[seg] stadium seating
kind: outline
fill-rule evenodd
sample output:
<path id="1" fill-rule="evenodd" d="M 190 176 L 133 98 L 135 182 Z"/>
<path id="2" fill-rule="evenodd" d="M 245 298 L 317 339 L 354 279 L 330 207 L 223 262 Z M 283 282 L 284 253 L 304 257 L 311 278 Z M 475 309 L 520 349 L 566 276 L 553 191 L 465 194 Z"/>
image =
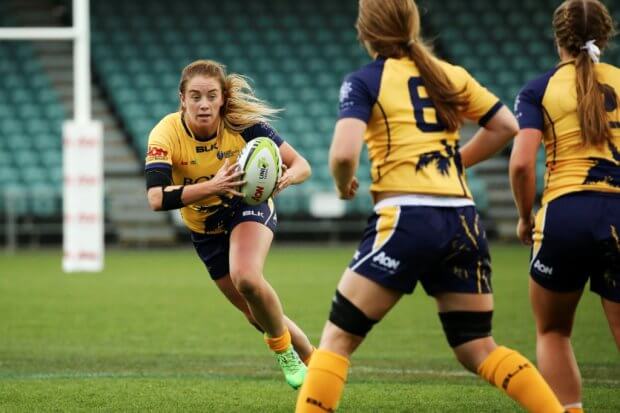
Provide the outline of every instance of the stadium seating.
<path id="1" fill-rule="evenodd" d="M 313 176 L 302 190 L 290 191 L 296 195 L 282 194 L 282 199 L 291 201 L 280 208 L 281 213 L 295 215 L 307 213 L 309 199 L 313 193 L 333 190 L 327 167 L 327 152 L 337 114 L 339 86 L 345 74 L 368 62 L 369 58 L 357 41 L 353 26 L 356 14 L 356 2 L 335 2 L 327 0 L 305 3 L 274 0 L 267 2 L 251 2 L 236 0 L 218 3 L 152 1 L 147 8 L 139 7 L 133 2 L 114 0 L 105 3 L 93 2 L 93 49 L 94 67 L 127 131 L 131 134 L 136 151 L 143 157 L 149 132 L 160 118 L 178 108 L 178 82 L 181 69 L 191 61 L 200 58 L 209 58 L 224 62 L 230 71 L 245 74 L 253 80 L 258 95 L 275 106 L 285 109 L 274 124 L 282 136 L 296 147 L 313 165 Z M 349 205 L 347 213 L 363 215 L 370 209 L 369 196 L 366 191 L 359 200 Z M 369 163 L 364 153 L 358 175 L 364 189 L 370 184 Z M 484 183 L 472 173 L 470 180 L 480 198 L 484 197 Z"/>
<path id="2" fill-rule="evenodd" d="M 183 66 L 198 58 L 211 58 L 225 63 L 231 72 L 243 73 L 251 78 L 259 96 L 284 110 L 274 124 L 284 138 L 292 143 L 313 165 L 314 176 L 304 186 L 285 191 L 278 202 L 281 214 L 306 217 L 313 194 L 333 190 L 327 167 L 327 151 L 337 113 L 338 89 L 344 75 L 370 60 L 357 41 L 353 27 L 358 2 L 323 0 L 312 2 L 293 2 L 286 0 L 209 2 L 154 0 L 146 7 L 140 2 L 112 0 L 106 2 L 91 2 L 93 71 L 105 94 L 132 140 L 135 151 L 142 158 L 150 129 L 164 114 L 177 110 L 179 73 Z M 460 0 L 433 1 L 419 0 L 425 36 L 432 40 L 439 55 L 466 68 L 510 107 L 523 84 L 553 67 L 557 61 L 551 30 L 551 15 L 558 2 L 554 0 L 474 0 L 465 3 Z M 30 42 L 0 42 L 0 88 L 3 98 L 0 102 L 0 214 L 5 210 L 6 199 L 24 198 L 11 204 L 16 212 L 44 217 L 60 213 L 60 199 L 62 179 L 60 129 L 66 113 Z M 367 155 L 363 154 L 359 174 L 362 187 L 359 198 L 347 205 L 346 214 L 360 216 L 368 212 L 371 203 L 366 189 L 371 182 Z M 489 207 L 485 181 L 475 171 L 468 171 L 468 182 L 482 212 Z M 0 3 L 0 25 L 19 25 L 12 17 L 9 3 Z M 538 156 L 537 187 L 543 189 L 544 159 L 542 148 Z M 611 46 L 602 60 L 617 63 L 620 59 L 620 48 Z M 52 0 L 53 4 L 71 5 L 69 0 Z M 620 9 L 616 8 L 616 21 L 620 21 Z"/>
<path id="3" fill-rule="evenodd" d="M 12 214 L 19 216 L 28 214 L 43 218 L 61 214 L 61 180 L 62 176 L 61 145 L 61 122 L 65 115 L 59 97 L 54 90 L 50 81 L 37 59 L 31 44 L 27 42 L 0 42 L 0 89 L 4 98 L 0 104 L 0 212 L 5 213 L 10 204 Z"/>
<path id="4" fill-rule="evenodd" d="M 92 37 L 94 69 L 124 126 L 131 136 L 136 152 L 143 154 L 150 128 L 165 114 L 176 110 L 178 103 L 177 91 L 179 72 L 184 65 L 197 58 L 212 58 L 226 63 L 230 71 L 246 74 L 253 80 L 259 96 L 284 110 L 275 126 L 314 165 L 314 174 L 299 202 L 292 202 L 291 213 L 300 213 L 307 209 L 306 202 L 311 193 L 331 189 L 331 181 L 325 167 L 328 147 L 337 110 L 338 87 L 345 74 L 368 61 L 365 51 L 358 45 L 353 28 L 357 3 L 322 0 L 306 4 L 277 0 L 254 2 L 235 0 L 219 3 L 156 0 L 143 7 L 134 2 L 114 0 L 108 2 L 93 2 Z M 432 38 L 440 55 L 465 67 L 510 106 L 520 87 L 527 81 L 553 67 L 557 60 L 551 36 L 550 16 L 557 2 L 550 0 L 527 0 L 518 3 L 508 0 L 474 0 L 465 6 L 460 0 L 448 0 L 442 3 L 420 0 L 425 34 Z M 4 160 L 0 175 L 12 178 L 11 182 L 32 185 L 36 182 L 58 189 L 60 174 L 60 121 L 65 115 L 59 100 L 28 43 L 4 42 L 0 46 L 0 83 L 8 99 L 0 103 L 0 142 Z M 484 199 L 485 185 L 475 173 L 469 173 L 469 180 L 477 199 Z M 363 155 L 360 175 L 363 187 L 369 184 L 368 159 Z M 611 61 L 619 57 L 618 49 L 611 49 L 606 57 Z M 53 172 L 41 174 L 41 169 Z"/>

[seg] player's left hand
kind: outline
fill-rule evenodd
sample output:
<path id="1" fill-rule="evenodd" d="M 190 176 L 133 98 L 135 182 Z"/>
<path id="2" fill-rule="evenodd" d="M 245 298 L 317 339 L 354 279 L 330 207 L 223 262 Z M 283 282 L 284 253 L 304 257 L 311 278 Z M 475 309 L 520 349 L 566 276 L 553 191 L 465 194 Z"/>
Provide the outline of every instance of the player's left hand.
<path id="1" fill-rule="evenodd" d="M 534 217 L 530 215 L 529 219 L 519 218 L 517 226 L 517 236 L 521 242 L 525 245 L 532 245 L 533 241 L 532 239 L 534 224 Z"/>
<path id="2" fill-rule="evenodd" d="M 293 177 L 291 173 L 290 173 L 288 168 L 283 162 L 282 167 L 282 173 L 276 185 L 276 189 L 274 190 L 273 195 L 274 197 L 287 187 L 291 185 L 293 182 Z"/>

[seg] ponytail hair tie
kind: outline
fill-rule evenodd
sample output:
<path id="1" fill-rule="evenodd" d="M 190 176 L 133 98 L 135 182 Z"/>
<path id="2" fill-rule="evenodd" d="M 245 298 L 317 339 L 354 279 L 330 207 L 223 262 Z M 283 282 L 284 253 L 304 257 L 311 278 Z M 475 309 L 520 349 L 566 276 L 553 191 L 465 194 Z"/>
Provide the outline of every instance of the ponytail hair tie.
<path id="1" fill-rule="evenodd" d="M 594 63 L 598 63 L 600 62 L 600 58 L 601 52 L 598 46 L 594 43 L 597 41 L 593 39 L 586 42 L 584 46 L 581 47 L 581 50 L 585 50 L 588 54 L 591 59 Z"/>

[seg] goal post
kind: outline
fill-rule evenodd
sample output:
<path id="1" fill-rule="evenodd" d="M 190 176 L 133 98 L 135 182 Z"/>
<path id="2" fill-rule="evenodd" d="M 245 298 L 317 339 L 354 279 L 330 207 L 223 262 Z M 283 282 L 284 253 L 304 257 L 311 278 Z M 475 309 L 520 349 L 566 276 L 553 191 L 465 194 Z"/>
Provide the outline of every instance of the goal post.
<path id="1" fill-rule="evenodd" d="M 91 106 L 90 24 L 89 0 L 73 0 L 73 19 L 71 27 L 8 27 L 0 28 L 0 40 L 24 40 L 55 41 L 62 40 L 71 41 L 73 45 L 73 96 L 74 118 L 64 122 L 62 130 L 63 164 L 63 252 L 62 267 L 65 272 L 100 272 L 104 267 L 104 219 L 103 124 L 92 119 Z"/>

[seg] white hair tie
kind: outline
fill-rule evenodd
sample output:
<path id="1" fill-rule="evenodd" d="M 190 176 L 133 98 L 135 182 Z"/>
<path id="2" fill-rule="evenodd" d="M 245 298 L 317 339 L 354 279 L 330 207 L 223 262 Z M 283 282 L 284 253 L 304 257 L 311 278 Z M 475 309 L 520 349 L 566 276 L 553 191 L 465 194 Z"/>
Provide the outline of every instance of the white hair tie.
<path id="1" fill-rule="evenodd" d="M 590 40 L 585 43 L 585 45 L 581 47 L 581 50 L 585 50 L 594 63 L 598 63 L 600 62 L 600 58 L 601 52 L 599 48 L 595 43 L 596 41 L 594 40 Z"/>

